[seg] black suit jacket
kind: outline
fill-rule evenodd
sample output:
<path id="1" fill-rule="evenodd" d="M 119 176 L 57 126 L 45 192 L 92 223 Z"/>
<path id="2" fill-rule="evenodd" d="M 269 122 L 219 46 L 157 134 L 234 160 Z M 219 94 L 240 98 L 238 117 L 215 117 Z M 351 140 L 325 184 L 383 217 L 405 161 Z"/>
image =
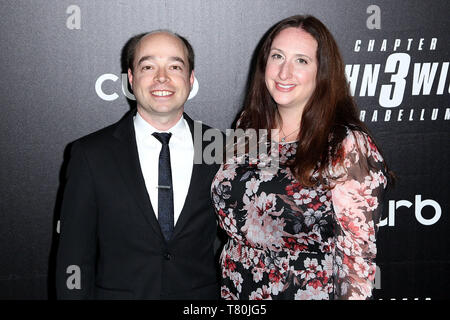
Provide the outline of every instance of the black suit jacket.
<path id="1" fill-rule="evenodd" d="M 56 286 L 58 299 L 217 299 L 219 295 L 214 249 L 217 227 L 215 215 L 210 198 L 210 185 L 219 165 L 194 164 L 189 188 L 186 200 L 175 227 L 172 239 L 166 244 L 145 187 L 138 157 L 133 121 L 136 110 L 132 110 L 117 123 L 80 139 L 73 144 L 61 209 L 59 245 L 56 262 Z M 184 114 L 192 133 L 194 132 L 194 121 Z M 205 146 L 204 142 L 201 150 L 195 150 L 196 156 Z M 202 125 L 203 132 L 210 127 Z"/>

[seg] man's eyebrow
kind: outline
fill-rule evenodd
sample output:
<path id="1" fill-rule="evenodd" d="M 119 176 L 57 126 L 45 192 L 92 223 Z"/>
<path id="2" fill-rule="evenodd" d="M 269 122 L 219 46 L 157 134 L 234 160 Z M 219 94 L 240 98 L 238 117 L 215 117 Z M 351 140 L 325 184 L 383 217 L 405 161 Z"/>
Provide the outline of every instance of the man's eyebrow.
<path id="1" fill-rule="evenodd" d="M 147 55 L 149 56 L 144 56 L 140 58 L 137 64 L 138 65 L 139 65 L 143 62 L 147 60 L 153 60 L 154 58 L 154 56 L 153 56 Z"/>
<path id="2" fill-rule="evenodd" d="M 156 60 L 155 56 L 149 55 L 148 55 L 140 58 L 137 64 L 138 65 L 139 65 L 143 62 L 149 60 Z M 176 56 L 172 56 L 168 58 L 170 59 L 168 60 L 172 61 L 176 61 L 182 63 L 184 66 L 185 64 L 184 60 L 180 57 Z"/>
<path id="3" fill-rule="evenodd" d="M 184 60 L 180 57 L 176 56 L 175 56 L 171 57 L 170 56 L 169 60 L 176 61 L 182 63 L 184 66 L 185 64 Z"/>

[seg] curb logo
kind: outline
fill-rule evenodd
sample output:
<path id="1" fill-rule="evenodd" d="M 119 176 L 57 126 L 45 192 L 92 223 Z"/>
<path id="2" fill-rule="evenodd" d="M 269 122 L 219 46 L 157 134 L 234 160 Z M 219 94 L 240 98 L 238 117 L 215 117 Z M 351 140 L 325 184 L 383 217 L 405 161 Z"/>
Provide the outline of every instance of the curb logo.
<path id="1" fill-rule="evenodd" d="M 95 83 L 95 91 L 99 97 L 103 100 L 108 101 L 112 101 L 116 100 L 119 96 L 115 91 L 111 93 L 106 93 L 103 89 L 103 85 L 105 81 L 110 81 L 115 82 L 120 78 L 114 74 L 107 73 L 98 77 Z M 128 77 L 127 73 L 121 73 L 121 89 L 123 93 L 127 98 L 131 100 L 135 100 L 135 96 L 129 91 L 128 86 Z M 197 95 L 199 88 L 199 84 L 197 78 L 194 78 L 194 83 L 190 93 L 188 99 L 189 100 L 193 98 Z"/>
<path id="2" fill-rule="evenodd" d="M 421 195 L 415 195 L 414 210 L 416 220 L 423 225 L 429 226 L 435 224 L 440 219 L 442 212 L 441 207 L 438 202 L 430 199 L 422 200 Z M 389 226 L 395 226 L 395 220 L 396 210 L 401 207 L 405 207 L 409 208 L 414 204 L 407 200 L 401 200 L 397 201 L 393 200 L 389 200 L 389 213 L 388 217 L 380 221 L 379 226 L 380 227 L 388 225 Z M 424 218 L 422 214 L 423 207 L 431 206 L 434 210 L 434 214 L 432 218 Z"/>

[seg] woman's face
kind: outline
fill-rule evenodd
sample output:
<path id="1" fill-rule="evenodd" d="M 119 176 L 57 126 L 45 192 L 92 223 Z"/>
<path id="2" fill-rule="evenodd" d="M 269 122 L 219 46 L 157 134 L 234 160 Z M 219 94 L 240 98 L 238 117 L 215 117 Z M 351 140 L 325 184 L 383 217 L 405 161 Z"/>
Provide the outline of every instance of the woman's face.
<path id="1" fill-rule="evenodd" d="M 298 108 L 302 111 L 314 91 L 316 84 L 317 67 L 318 67 L 316 55 L 318 45 L 316 40 L 307 32 L 299 28 L 290 27 L 281 31 L 273 40 L 266 66 L 265 77 L 265 82 L 268 90 L 272 97 L 280 108 Z"/>

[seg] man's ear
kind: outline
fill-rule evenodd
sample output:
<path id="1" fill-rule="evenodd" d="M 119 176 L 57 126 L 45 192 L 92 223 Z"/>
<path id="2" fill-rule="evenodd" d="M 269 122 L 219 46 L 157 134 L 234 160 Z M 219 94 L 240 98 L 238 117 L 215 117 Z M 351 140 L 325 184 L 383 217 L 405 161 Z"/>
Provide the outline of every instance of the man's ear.
<path id="1" fill-rule="evenodd" d="M 132 72 L 130 68 L 128 68 L 128 81 L 130 85 L 131 89 L 133 89 L 132 84 L 133 76 Z"/>
<path id="2" fill-rule="evenodd" d="M 195 79 L 194 70 L 191 71 L 190 80 L 189 79 L 190 83 L 190 87 L 192 91 Z"/>

